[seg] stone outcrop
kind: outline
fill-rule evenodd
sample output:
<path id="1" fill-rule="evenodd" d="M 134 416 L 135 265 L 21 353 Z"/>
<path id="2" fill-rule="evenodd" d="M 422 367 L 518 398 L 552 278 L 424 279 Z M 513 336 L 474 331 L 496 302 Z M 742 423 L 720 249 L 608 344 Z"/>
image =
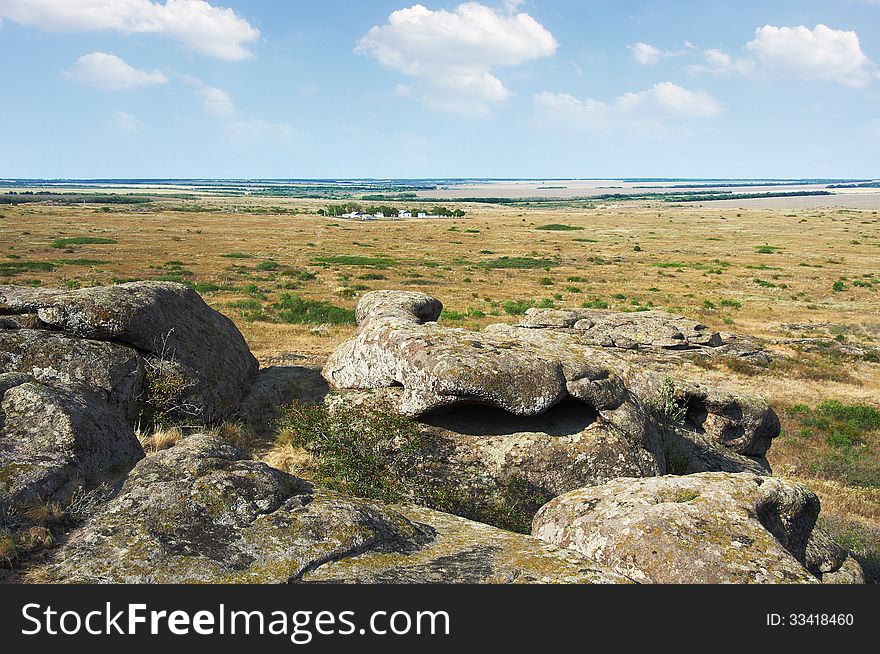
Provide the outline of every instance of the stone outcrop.
<path id="1" fill-rule="evenodd" d="M 520 326 L 491 325 L 479 333 L 437 325 L 441 302 L 420 293 L 382 291 L 365 294 L 358 304 L 359 333 L 330 356 L 323 374 L 336 389 L 402 388 L 397 407 L 432 427 L 432 433 L 452 444 L 451 460 L 473 464 L 479 472 L 494 477 L 515 474 L 535 481 L 551 495 L 623 476 L 649 476 L 710 470 L 770 472 L 764 456 L 779 428 L 777 416 L 764 401 L 731 390 L 708 387 L 688 380 L 677 357 L 670 370 L 658 374 L 644 359 L 723 346 L 719 336 L 686 319 L 661 312 L 626 314 L 580 310 L 531 311 Z M 675 425 L 659 410 L 665 403 L 683 411 Z M 563 413 L 565 428 L 550 426 Z"/>
<path id="2" fill-rule="evenodd" d="M 175 447 L 147 458 L 133 469 L 118 495 L 62 546 L 50 564 L 39 572 L 42 579 L 61 582 L 244 583 L 274 583 L 306 581 L 414 582 L 418 581 L 473 582 L 626 582 L 627 578 L 604 570 L 575 553 L 531 539 L 427 510 L 391 507 L 322 490 L 302 480 L 259 463 L 243 459 L 241 452 L 209 435 L 193 435 Z"/>
<path id="3" fill-rule="evenodd" d="M 662 477 L 647 479 L 619 479 L 598 487 L 584 488 L 556 498 L 543 507 L 534 518 L 532 534 L 545 541 L 576 550 L 587 557 L 644 583 L 817 583 L 827 575 L 830 581 L 862 581 L 858 565 L 814 529 L 820 508 L 817 496 L 801 485 L 748 473 L 705 473 L 679 477 Z"/>
<path id="4" fill-rule="evenodd" d="M 110 342 L 137 350 L 149 363 L 161 360 L 164 369 L 185 379 L 185 399 L 193 414 L 207 422 L 216 422 L 229 416 L 236 408 L 257 372 L 258 365 L 239 331 L 229 319 L 207 306 L 195 291 L 182 284 L 155 282 L 135 282 L 113 286 L 88 288 L 66 291 L 0 285 L 0 315 L 7 316 L 6 323 L 10 322 L 9 316 L 25 316 L 29 322 L 76 338 Z"/>
<path id="5" fill-rule="evenodd" d="M 79 489 L 93 487 L 100 483 L 122 475 L 144 456 L 143 450 L 130 426 L 110 407 L 99 399 L 87 395 L 76 387 L 58 383 L 48 386 L 24 375 L 1 374 L 0 382 L 0 513 L 14 507 L 49 501 L 64 503 Z"/>

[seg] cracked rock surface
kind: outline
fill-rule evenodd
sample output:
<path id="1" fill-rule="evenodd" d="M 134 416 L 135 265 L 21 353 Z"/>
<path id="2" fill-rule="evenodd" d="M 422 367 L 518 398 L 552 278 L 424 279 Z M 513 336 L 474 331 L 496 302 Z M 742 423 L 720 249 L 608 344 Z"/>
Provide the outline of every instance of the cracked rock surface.
<path id="1" fill-rule="evenodd" d="M 409 582 L 427 581 L 505 583 L 511 582 L 626 583 L 626 577 L 605 570 L 577 554 L 533 539 L 424 509 L 393 507 L 316 488 L 312 484 L 259 463 L 243 459 L 241 452 L 210 435 L 194 435 L 167 451 L 150 456 L 134 468 L 117 496 L 109 502 L 55 554 L 54 559 L 42 572 L 42 577 L 57 582 L 200 583 L 272 583 L 310 581 Z"/>
<path id="2" fill-rule="evenodd" d="M 534 519 L 532 534 L 544 540 L 576 551 L 642 583 L 816 583 L 820 581 L 861 583 L 863 579 L 858 564 L 833 545 L 823 533 L 814 531 L 820 508 L 818 498 L 803 485 L 747 473 L 714 473 L 642 479 L 619 479 L 597 487 L 580 489 L 558 497 L 542 507 Z"/>

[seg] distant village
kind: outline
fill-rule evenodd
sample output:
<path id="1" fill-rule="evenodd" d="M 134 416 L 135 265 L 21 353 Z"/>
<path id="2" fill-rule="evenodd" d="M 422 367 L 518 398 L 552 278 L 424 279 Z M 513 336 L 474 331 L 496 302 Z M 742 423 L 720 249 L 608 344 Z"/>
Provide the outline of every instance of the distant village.
<path id="1" fill-rule="evenodd" d="M 430 210 L 406 209 L 400 209 L 388 206 L 365 207 L 352 203 L 341 205 L 332 205 L 318 211 L 320 215 L 365 221 L 390 218 L 407 219 L 411 218 L 426 219 L 453 218 L 463 218 L 467 213 L 460 209 L 451 210 L 445 207 L 437 206 Z"/>

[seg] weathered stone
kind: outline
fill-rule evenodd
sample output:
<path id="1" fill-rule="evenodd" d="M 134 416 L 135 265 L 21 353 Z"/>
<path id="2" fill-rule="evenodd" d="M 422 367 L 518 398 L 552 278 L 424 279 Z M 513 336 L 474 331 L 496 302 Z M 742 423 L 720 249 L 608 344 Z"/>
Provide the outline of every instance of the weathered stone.
<path id="1" fill-rule="evenodd" d="M 639 582 L 657 583 L 814 583 L 820 580 L 806 568 L 820 558 L 829 571 L 837 564 L 829 558 L 808 554 L 808 546 L 819 512 L 818 497 L 801 485 L 748 473 L 704 473 L 681 477 L 660 477 L 648 479 L 619 479 L 598 487 L 581 489 L 552 500 L 538 512 L 533 523 L 533 534 L 545 541 L 573 549 Z"/>
<path id="2" fill-rule="evenodd" d="M 448 467 L 448 475 L 460 484 L 471 485 L 486 477 L 501 483 L 513 477 L 526 480 L 535 490 L 552 497 L 586 486 L 597 485 L 622 476 L 640 477 L 661 474 L 659 459 L 646 449 L 641 439 L 605 426 L 598 421 L 598 414 L 588 406 L 577 402 L 567 402 L 556 406 L 542 416 L 518 417 L 491 407 L 461 407 L 446 413 L 424 416 L 421 421 L 427 434 L 441 443 L 431 450 L 444 453 L 442 464 Z"/>
<path id="3" fill-rule="evenodd" d="M 15 372 L 26 373 L 42 383 L 51 384 L 58 383 L 79 386 L 88 392 L 98 394 L 109 404 L 119 410 L 126 420 L 133 421 L 137 418 L 139 397 L 142 391 L 144 372 L 143 360 L 134 349 L 106 342 L 70 337 L 63 334 L 43 330 L 21 329 L 13 331 L 0 331 L 0 373 Z"/>
<path id="4" fill-rule="evenodd" d="M 720 334 L 709 331 L 701 324 L 685 317 L 658 311 L 623 313 L 600 310 L 554 310 L 533 308 L 526 311 L 526 318 L 517 326 L 527 328 L 572 328 L 577 331 L 582 343 L 606 347 L 614 347 L 626 349 L 654 348 L 679 350 L 700 347 L 716 347 L 722 344 Z"/>
<path id="5" fill-rule="evenodd" d="M 514 535 L 426 510 L 391 507 L 326 491 L 260 463 L 244 460 L 241 452 L 211 436 L 194 435 L 173 448 L 148 457 L 134 468 L 119 493 L 65 543 L 39 576 L 58 582 L 248 583 L 335 580 L 377 582 L 387 578 L 415 581 L 422 572 L 438 575 L 445 561 L 461 568 L 445 580 L 522 581 L 622 581 L 621 576 L 605 572 L 575 553 L 547 546 L 530 537 Z"/>
<path id="6" fill-rule="evenodd" d="M 643 360 L 626 355 L 612 337 L 609 347 L 598 347 L 589 328 L 577 329 L 578 323 L 606 321 L 606 335 L 612 332 L 656 353 L 677 353 L 681 347 L 708 348 L 718 340 L 692 321 L 651 311 L 646 317 L 579 311 L 531 312 L 526 327 L 491 325 L 479 333 L 434 324 L 443 306 L 436 300 L 420 293 L 380 291 L 366 294 L 358 303 L 359 334 L 332 354 L 324 368 L 324 375 L 336 388 L 361 389 L 402 386 L 403 392 L 397 409 L 414 417 L 475 404 L 496 407 L 516 416 L 538 416 L 567 400 L 577 400 L 596 413 L 597 432 L 636 456 L 624 456 L 620 474 L 632 474 L 627 461 L 643 466 L 643 452 L 654 461 L 648 468 L 666 472 L 665 451 L 672 431 L 655 412 L 668 378 L 672 378 L 677 401 L 688 409 L 684 428 L 689 433 L 689 451 L 691 471 L 710 469 L 721 459 L 724 470 L 769 470 L 763 457 L 780 428 L 777 417 L 765 402 L 742 394 L 688 382 L 679 364 L 661 374 L 639 363 Z"/>
<path id="7" fill-rule="evenodd" d="M 405 584 L 424 583 L 442 584 L 463 583 L 502 584 L 587 584 L 632 583 L 627 577 L 612 572 L 586 559 L 574 551 L 550 545 L 534 538 L 513 533 L 451 515 L 415 506 L 394 506 L 395 510 L 413 523 L 428 526 L 434 537 L 421 547 L 407 552 L 390 554 L 374 551 L 330 562 L 304 574 L 304 582 Z"/>
<path id="8" fill-rule="evenodd" d="M 234 417 L 260 432 L 270 431 L 274 423 L 281 415 L 282 406 L 295 401 L 304 403 L 317 404 L 322 402 L 330 389 L 321 375 L 319 367 L 293 366 L 274 366 L 260 370 L 249 390 L 242 400 Z"/>
<path id="9" fill-rule="evenodd" d="M 181 284 L 154 282 L 135 282 L 121 285 L 64 291 L 0 285 L 0 314 L 14 315 L 36 313 L 41 323 L 76 337 L 124 344 L 136 348 L 149 358 L 171 360 L 173 369 L 184 375 L 189 382 L 185 398 L 198 416 L 209 423 L 225 419 L 235 410 L 257 371 L 258 365 L 239 331 L 229 319 L 209 307 L 193 289 Z"/>
<path id="10" fill-rule="evenodd" d="M 0 389 L 3 393 L 0 408 L 0 507 L 48 500 L 63 502 L 79 488 L 88 488 L 123 474 L 145 455 L 130 426 L 124 422 L 118 413 L 99 398 L 88 396 L 76 387 L 59 384 L 50 387 L 17 375 L 0 375 Z"/>

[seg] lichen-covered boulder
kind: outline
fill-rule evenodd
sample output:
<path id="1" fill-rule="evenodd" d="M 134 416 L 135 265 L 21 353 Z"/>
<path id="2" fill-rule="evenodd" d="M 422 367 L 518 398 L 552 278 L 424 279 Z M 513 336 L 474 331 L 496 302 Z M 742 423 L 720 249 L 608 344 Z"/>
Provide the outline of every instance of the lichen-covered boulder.
<path id="1" fill-rule="evenodd" d="M 547 542 L 574 549 L 589 558 L 643 583 L 817 583 L 823 575 L 832 575 L 851 562 L 820 551 L 810 543 L 820 508 L 818 498 L 802 485 L 749 473 L 704 473 L 687 476 L 615 480 L 598 487 L 580 489 L 556 498 L 543 507 L 534 518 L 532 534 Z"/>
<path id="2" fill-rule="evenodd" d="M 327 491 L 261 463 L 243 459 L 242 452 L 210 435 L 193 435 L 168 450 L 150 456 L 135 467 L 117 495 L 67 541 L 39 573 L 41 579 L 54 582 L 211 583 L 275 583 L 328 580 L 380 581 L 384 575 L 415 582 L 422 567 L 438 574 L 445 560 L 463 567 L 445 580 L 590 582 L 623 580 L 622 576 L 605 572 L 575 553 L 548 546 L 531 537 L 515 535 L 416 509 L 412 520 L 396 508 Z M 335 567 L 325 574 L 322 569 L 331 563 L 342 566 L 350 558 L 358 558 L 349 568 Z"/>
<path id="3" fill-rule="evenodd" d="M 443 306 L 431 296 L 410 292 L 378 291 L 365 294 L 357 305 L 358 335 L 340 346 L 327 361 L 323 373 L 332 386 L 342 389 L 372 389 L 400 386 L 403 390 L 397 409 L 406 414 L 421 417 L 443 410 L 454 411 L 473 405 L 495 407 L 518 417 L 539 416 L 567 401 L 579 402 L 596 415 L 597 428 L 618 443 L 628 442 L 628 451 L 644 451 L 654 459 L 653 467 L 663 474 L 667 468 L 666 452 L 671 433 L 683 427 L 689 434 L 686 449 L 689 471 L 713 468 L 720 459 L 724 470 L 768 470 L 764 456 L 772 438 L 779 434 L 778 417 L 764 401 L 729 390 L 707 387 L 689 381 L 680 366 L 659 373 L 629 355 L 614 339 L 599 338 L 592 330 L 601 323 L 605 334 L 619 334 L 630 345 L 660 353 L 678 352 L 682 348 L 711 348 L 718 340 L 692 321 L 654 311 L 646 317 L 577 311 L 531 312 L 524 326 L 491 325 L 481 332 L 444 327 L 435 322 Z M 671 383 L 674 399 L 687 412 L 681 424 L 669 425 L 656 413 Z"/>
<path id="4" fill-rule="evenodd" d="M 603 347 L 612 347 L 626 349 L 654 348 L 675 350 L 699 347 L 716 347 L 722 344 L 720 335 L 707 329 L 699 323 L 685 317 L 657 310 L 642 312 L 623 313 L 610 311 L 585 309 L 570 310 L 532 309 L 527 310 L 525 318 L 517 326 L 525 328 L 562 328 L 576 331 L 583 342 Z"/>
<path id="5" fill-rule="evenodd" d="M 122 475 L 145 455 L 132 429 L 115 410 L 98 397 L 87 395 L 79 388 L 62 384 L 47 386 L 23 375 L 5 373 L 0 379 L 0 511 L 12 506 L 51 501 L 63 503 L 77 490 L 94 486 Z"/>
<path id="6" fill-rule="evenodd" d="M 416 506 L 395 506 L 402 516 L 416 524 L 428 526 L 434 536 L 420 548 L 390 556 L 374 550 L 330 562 L 304 574 L 302 581 L 327 583 L 438 584 L 466 583 L 493 584 L 611 584 L 632 583 L 631 579 L 608 570 L 573 551 L 548 544 L 534 538 L 506 531 L 451 515 Z"/>
<path id="7" fill-rule="evenodd" d="M 185 378 L 185 402 L 194 415 L 208 422 L 216 422 L 229 416 L 236 408 L 257 372 L 258 365 L 239 331 L 229 319 L 209 307 L 193 289 L 181 284 L 158 282 L 134 282 L 120 285 L 69 290 L 54 290 L 0 285 L 0 315 L 36 315 L 40 325 L 80 338 L 117 343 L 136 348 L 150 361 L 163 361 L 163 369 Z"/>
<path id="8" fill-rule="evenodd" d="M 107 403 L 118 409 L 126 420 L 132 422 L 137 418 L 139 400 L 143 390 L 144 370 L 143 360 L 137 351 L 132 348 L 101 341 L 71 337 L 64 334 L 36 329 L 19 329 L 15 330 L 0 330 L 0 374 L 16 372 L 24 373 L 45 384 L 59 383 L 81 387 L 87 392 L 100 395 Z"/>

